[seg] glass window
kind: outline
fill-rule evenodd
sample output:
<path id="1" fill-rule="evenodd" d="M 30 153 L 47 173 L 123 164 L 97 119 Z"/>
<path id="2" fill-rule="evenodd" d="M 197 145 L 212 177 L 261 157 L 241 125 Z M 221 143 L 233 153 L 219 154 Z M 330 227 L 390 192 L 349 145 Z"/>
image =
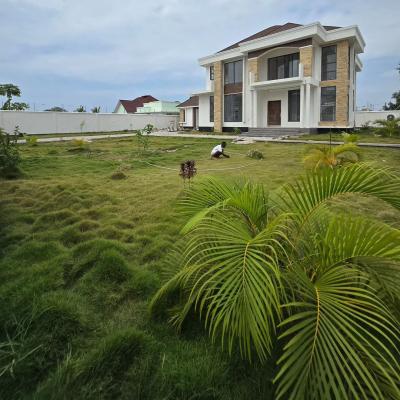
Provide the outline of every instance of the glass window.
<path id="1" fill-rule="evenodd" d="M 214 66 L 210 66 L 209 74 L 209 78 L 210 80 L 214 80 Z"/>
<path id="2" fill-rule="evenodd" d="M 299 53 L 295 53 L 286 55 L 283 56 L 275 57 L 268 59 L 268 80 L 283 79 L 298 76 L 299 74 Z"/>
<path id="3" fill-rule="evenodd" d="M 210 96 L 209 105 L 210 114 L 209 117 L 210 122 L 214 122 L 214 96 Z"/>
<path id="4" fill-rule="evenodd" d="M 320 121 L 336 121 L 336 86 L 329 86 L 327 87 L 321 87 L 321 112 Z"/>
<path id="5" fill-rule="evenodd" d="M 243 79 L 242 80 L 243 70 L 243 64 L 242 59 L 238 61 L 226 63 L 224 65 L 224 83 L 226 84 L 230 84 L 241 83 Z"/>
<path id="6" fill-rule="evenodd" d="M 321 80 L 323 81 L 328 80 L 332 80 L 336 79 L 336 57 L 337 45 L 322 47 L 321 68 Z"/>
<path id="7" fill-rule="evenodd" d="M 300 90 L 291 90 L 289 91 L 288 92 L 288 121 L 291 122 L 299 122 L 300 120 Z"/>
<path id="8" fill-rule="evenodd" d="M 230 95 L 225 95 L 224 98 L 224 121 L 227 122 L 241 122 L 242 120 L 242 94 L 234 94 Z"/>

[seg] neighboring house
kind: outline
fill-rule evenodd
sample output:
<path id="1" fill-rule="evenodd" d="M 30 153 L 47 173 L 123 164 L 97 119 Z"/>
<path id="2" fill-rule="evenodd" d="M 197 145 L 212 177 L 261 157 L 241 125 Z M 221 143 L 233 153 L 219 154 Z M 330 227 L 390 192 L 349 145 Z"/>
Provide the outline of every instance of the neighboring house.
<path id="1" fill-rule="evenodd" d="M 179 124 L 181 128 L 192 129 L 199 129 L 199 96 L 193 96 L 188 99 L 177 106 L 180 111 L 180 124 Z"/>
<path id="2" fill-rule="evenodd" d="M 154 113 L 171 114 L 175 114 L 175 115 L 179 114 L 179 111 L 177 107 L 179 103 L 178 101 L 172 102 L 174 101 L 152 101 L 147 103 L 141 107 L 138 107 L 136 112 L 139 113 Z"/>
<path id="3" fill-rule="evenodd" d="M 237 127 L 255 132 L 288 131 L 298 132 L 315 131 L 321 128 L 350 128 L 354 126 L 355 117 L 356 75 L 363 67 L 358 55 L 364 51 L 365 43 L 358 26 L 341 27 L 323 26 L 318 22 L 307 25 L 289 23 L 270 27 L 228 47 L 214 54 L 201 58 L 198 63 L 206 70 L 206 88 L 194 94 L 198 97 L 198 117 L 194 122 L 186 116 L 180 121 L 198 126 L 200 130 L 226 131 Z M 190 113 L 189 109 L 181 104 L 180 109 L 184 109 L 186 114 Z"/>
<path id="4" fill-rule="evenodd" d="M 138 97 L 136 99 L 132 100 L 119 100 L 115 108 L 114 113 L 123 114 L 131 113 L 135 113 L 136 112 L 138 107 L 142 107 L 145 104 L 150 102 L 157 101 L 157 99 L 150 95 L 146 95 Z"/>

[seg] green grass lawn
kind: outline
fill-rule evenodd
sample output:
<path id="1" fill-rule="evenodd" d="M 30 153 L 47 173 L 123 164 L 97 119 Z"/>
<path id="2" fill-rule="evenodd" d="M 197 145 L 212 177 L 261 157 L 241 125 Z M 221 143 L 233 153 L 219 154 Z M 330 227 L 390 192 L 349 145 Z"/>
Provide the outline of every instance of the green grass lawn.
<path id="1" fill-rule="evenodd" d="M 400 136 L 387 137 L 383 137 L 375 134 L 371 131 L 362 132 L 364 131 L 359 131 L 355 133 L 359 136 L 359 143 L 400 143 Z M 310 140 L 323 141 L 329 141 L 330 137 L 329 133 L 320 133 L 316 134 L 308 134 L 297 136 L 289 137 L 292 139 Z M 338 141 L 342 142 L 343 140 L 341 133 L 332 133 L 331 137 L 333 141 Z"/>
<path id="2" fill-rule="evenodd" d="M 219 140 L 186 138 L 160 138 L 152 137 L 149 156 L 140 160 L 136 153 L 135 138 L 90 143 L 90 152 L 76 150 L 71 143 L 40 144 L 34 147 L 21 146 L 24 176 L 16 181 L 0 181 L 0 399 L 273 399 L 272 377 L 275 369 L 274 358 L 266 365 L 245 363 L 236 353 L 231 358 L 217 345 L 212 344 L 194 317 L 186 323 L 182 332 L 176 332 L 167 322 L 168 316 L 149 317 L 148 301 L 160 285 L 163 265 L 168 252 L 177 239 L 184 219 L 177 213 L 175 205 L 184 186 L 178 174 L 179 162 L 189 159 L 197 160 L 198 178 L 206 175 L 254 180 L 273 190 L 303 173 L 302 158 L 307 146 L 290 144 L 228 145 L 227 152 L 233 156 L 229 159 L 209 161 L 209 151 Z M 400 229 L 400 220 L 394 210 L 366 198 L 355 202 L 351 195 L 331 205 L 339 212 L 344 209 L 357 213 L 368 213 Z M 395 149 L 363 149 L 364 159 L 400 171 L 400 151 Z M 264 152 L 265 160 L 257 161 L 244 157 L 250 148 Z M 127 178 L 118 180 L 110 177 L 117 171 L 122 171 Z"/>

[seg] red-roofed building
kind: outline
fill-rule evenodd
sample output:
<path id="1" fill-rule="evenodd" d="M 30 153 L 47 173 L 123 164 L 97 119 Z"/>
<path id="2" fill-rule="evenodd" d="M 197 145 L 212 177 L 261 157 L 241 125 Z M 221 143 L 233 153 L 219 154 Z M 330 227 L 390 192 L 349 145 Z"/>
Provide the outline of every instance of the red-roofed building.
<path id="1" fill-rule="evenodd" d="M 136 112 L 138 107 L 143 107 L 144 104 L 147 103 L 154 101 L 157 101 L 157 99 L 150 95 L 145 95 L 143 96 L 137 97 L 136 99 L 132 100 L 119 100 L 115 108 L 114 113 L 125 114 L 130 113 L 134 113 Z"/>

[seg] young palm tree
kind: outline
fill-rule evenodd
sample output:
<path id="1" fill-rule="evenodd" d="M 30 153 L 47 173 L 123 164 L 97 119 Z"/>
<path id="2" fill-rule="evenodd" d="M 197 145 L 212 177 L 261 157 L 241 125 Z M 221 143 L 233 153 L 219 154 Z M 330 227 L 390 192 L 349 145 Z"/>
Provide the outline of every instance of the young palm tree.
<path id="1" fill-rule="evenodd" d="M 387 120 L 383 119 L 377 120 L 374 122 L 380 127 L 375 130 L 377 134 L 381 135 L 385 137 L 387 136 L 391 137 L 396 136 L 400 136 L 400 118 L 395 118 L 393 119 Z"/>
<path id="2" fill-rule="evenodd" d="M 326 146 L 321 146 L 313 147 L 304 158 L 304 164 L 306 168 L 314 170 L 324 168 L 333 168 L 360 161 L 361 155 L 361 150 L 355 143 L 347 143 L 342 145 L 330 147 Z"/>
<path id="3" fill-rule="evenodd" d="M 326 206 L 327 201 L 347 193 L 372 196 L 400 209 L 400 181 L 387 171 L 374 169 L 362 163 L 337 169 L 326 169 L 299 179 L 293 184 L 285 185 L 278 193 L 268 196 L 262 185 L 247 183 L 230 184 L 210 177 L 187 191 L 181 203 L 182 210 L 189 218 L 182 230 L 182 243 L 172 256 L 166 282 L 152 300 L 151 309 L 153 313 L 167 297 L 181 299 L 173 308 L 171 322 L 179 328 L 189 312 L 198 314 L 213 340 L 220 338 L 222 345 L 231 352 L 238 348 L 243 357 L 249 360 L 256 356 L 263 362 L 267 361 L 278 339 L 281 343 L 282 352 L 278 362 L 279 370 L 276 376 L 276 399 L 400 399 L 399 328 L 398 302 L 400 298 L 400 231 L 385 224 L 362 217 L 332 214 Z"/>

